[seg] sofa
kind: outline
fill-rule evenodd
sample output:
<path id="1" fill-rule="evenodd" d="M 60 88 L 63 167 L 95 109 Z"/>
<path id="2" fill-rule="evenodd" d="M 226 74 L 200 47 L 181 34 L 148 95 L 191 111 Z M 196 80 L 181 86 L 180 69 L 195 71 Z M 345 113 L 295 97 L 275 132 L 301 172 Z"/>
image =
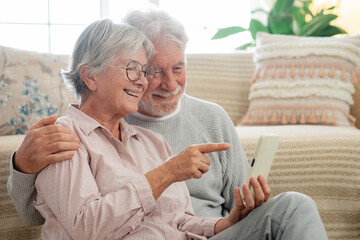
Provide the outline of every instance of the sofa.
<path id="1" fill-rule="evenodd" d="M 329 239 L 360 239 L 360 112 L 360 91 L 359 82 L 354 81 L 355 92 L 351 94 L 354 102 L 348 109 L 353 121 L 347 126 L 331 124 L 330 120 L 325 124 L 298 121 L 294 123 L 287 122 L 267 124 L 257 123 L 257 116 L 249 115 L 252 102 L 249 96 L 253 91 L 251 87 L 258 80 L 256 76 L 260 67 L 256 51 L 239 51 L 234 53 L 224 54 L 187 54 L 187 94 L 219 104 L 224 108 L 233 121 L 248 159 L 251 160 L 260 136 L 267 133 L 277 134 L 281 136 L 268 179 L 272 190 L 272 196 L 288 191 L 296 191 L 309 195 L 316 203 L 325 226 Z M 0 46 L 0 195 L 0 239 L 40 239 L 40 227 L 26 226 L 17 214 L 6 189 L 6 185 L 9 172 L 9 162 L 11 154 L 20 144 L 28 128 L 41 117 L 53 114 L 64 115 L 68 103 L 77 101 L 72 92 L 66 88 L 60 75 L 60 69 L 66 67 L 68 56 L 37 53 Z M 262 119 L 266 119 L 265 112 L 262 112 Z M 267 75 L 264 70 L 261 76 Z M 300 113 L 299 118 L 303 118 Z"/>

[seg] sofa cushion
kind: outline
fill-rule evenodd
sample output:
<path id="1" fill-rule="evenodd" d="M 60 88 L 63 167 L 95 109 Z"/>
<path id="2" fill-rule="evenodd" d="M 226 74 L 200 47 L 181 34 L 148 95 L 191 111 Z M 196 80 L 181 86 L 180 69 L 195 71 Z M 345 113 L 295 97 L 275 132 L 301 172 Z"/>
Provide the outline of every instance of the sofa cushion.
<path id="1" fill-rule="evenodd" d="M 36 240 L 41 239 L 41 226 L 28 226 L 21 220 L 9 195 L 7 189 L 7 182 L 9 175 L 9 169 L 10 157 L 13 152 L 19 145 L 23 141 L 24 135 L 14 135 L 10 136 L 0 136 L 0 207 L 0 239 L 4 239 L 19 240 L 17 239 Z"/>
<path id="2" fill-rule="evenodd" d="M 21 134 L 25 133 L 36 121 L 45 116 L 49 116 L 53 114 L 63 115 L 66 111 L 69 102 L 76 102 L 75 96 L 66 86 L 60 74 L 62 68 L 66 67 L 68 56 L 63 56 L 37 53 L 0 46 L 0 111 L 7 114 L 0 114 L 0 136 L 4 135 Z"/>
<path id="3" fill-rule="evenodd" d="M 280 136 L 280 140 L 268 179 L 272 192 L 271 197 L 283 192 L 294 191 L 303 193 L 311 197 L 316 203 L 329 239 L 360 239 L 359 231 L 360 221 L 360 206 L 359 202 L 360 196 L 360 130 L 353 127 L 316 125 L 280 125 L 276 126 L 237 126 L 236 128 L 248 160 L 252 160 L 259 137 L 264 134 L 276 134 Z"/>
<path id="4" fill-rule="evenodd" d="M 356 70 L 356 71 L 358 82 L 354 84 L 355 89 L 355 93 L 353 94 L 354 104 L 351 106 L 350 111 L 351 115 L 352 115 L 356 118 L 355 125 L 356 127 L 360 129 L 360 68 L 359 66 Z"/>
<path id="5" fill-rule="evenodd" d="M 302 37 L 259 33 L 257 37 L 257 45 L 254 57 L 256 68 L 249 94 L 249 107 L 245 117 L 241 119 L 240 124 L 249 125 L 309 124 L 350 126 L 355 124 L 355 117 L 350 114 L 350 106 L 354 104 L 354 100 L 352 96 L 355 92 L 354 84 L 358 83 L 355 71 L 360 63 L 360 35 L 337 38 L 333 37 Z"/>
<path id="6" fill-rule="evenodd" d="M 187 80 L 186 93 L 192 96 L 205 100 L 217 103 L 223 107 L 229 115 L 233 122 L 236 123 L 238 119 L 245 115 L 248 107 L 248 97 L 251 78 L 255 69 L 255 65 L 252 60 L 253 58 L 253 53 L 246 51 L 240 51 L 235 53 L 221 54 L 208 54 L 204 53 L 200 54 L 186 54 L 187 62 L 186 71 Z"/>

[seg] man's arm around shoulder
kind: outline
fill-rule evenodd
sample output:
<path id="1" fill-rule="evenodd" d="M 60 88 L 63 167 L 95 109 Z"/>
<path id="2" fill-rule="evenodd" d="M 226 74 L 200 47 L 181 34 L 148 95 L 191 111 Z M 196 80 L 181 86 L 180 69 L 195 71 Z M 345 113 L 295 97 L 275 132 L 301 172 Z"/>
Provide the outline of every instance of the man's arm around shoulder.
<path id="1" fill-rule="evenodd" d="M 49 164 L 66 160 L 72 158 L 74 152 L 79 146 L 79 139 L 67 128 L 54 124 L 57 119 L 56 115 L 41 119 L 30 128 L 19 148 L 12 154 L 10 165 L 10 174 L 7 185 L 8 191 L 18 213 L 24 222 L 29 225 L 37 225 L 42 224 L 44 220 L 38 211 L 34 208 L 33 203 L 36 197 L 35 181 L 37 173 L 39 172 Z"/>

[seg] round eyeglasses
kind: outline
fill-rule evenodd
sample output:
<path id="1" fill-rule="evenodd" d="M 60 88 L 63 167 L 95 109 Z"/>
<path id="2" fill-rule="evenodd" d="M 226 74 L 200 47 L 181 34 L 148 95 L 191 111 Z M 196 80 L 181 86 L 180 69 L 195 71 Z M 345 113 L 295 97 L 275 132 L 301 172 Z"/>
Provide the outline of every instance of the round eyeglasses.
<path id="1" fill-rule="evenodd" d="M 136 61 L 132 61 L 128 63 L 126 67 L 116 66 L 112 66 L 114 67 L 118 67 L 126 70 L 127 79 L 133 82 L 136 81 L 140 79 L 142 73 L 144 73 L 144 75 L 147 80 L 149 85 L 153 82 L 155 77 L 156 69 L 155 67 L 150 65 L 145 68 L 145 70 L 143 70 L 143 66 L 138 62 Z"/>

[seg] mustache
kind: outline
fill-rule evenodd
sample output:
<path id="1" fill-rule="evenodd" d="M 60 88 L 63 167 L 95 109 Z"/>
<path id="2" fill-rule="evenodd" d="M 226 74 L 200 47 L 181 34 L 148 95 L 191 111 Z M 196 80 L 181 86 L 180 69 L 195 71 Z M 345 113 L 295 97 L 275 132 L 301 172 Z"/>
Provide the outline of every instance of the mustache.
<path id="1" fill-rule="evenodd" d="M 167 97 L 171 97 L 178 94 L 182 89 L 182 88 L 179 84 L 176 89 L 173 91 L 169 91 L 165 89 L 158 88 L 151 92 L 152 95 L 156 95 L 167 98 Z"/>

